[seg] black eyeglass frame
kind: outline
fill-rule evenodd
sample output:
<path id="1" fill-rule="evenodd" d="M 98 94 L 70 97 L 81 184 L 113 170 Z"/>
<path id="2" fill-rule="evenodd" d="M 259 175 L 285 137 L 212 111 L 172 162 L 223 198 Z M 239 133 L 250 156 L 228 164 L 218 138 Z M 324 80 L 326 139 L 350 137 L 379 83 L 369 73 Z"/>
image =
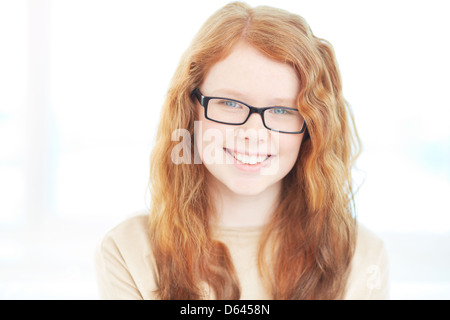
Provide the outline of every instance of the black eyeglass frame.
<path id="1" fill-rule="evenodd" d="M 264 117 L 264 113 L 266 110 L 273 109 L 294 110 L 298 112 L 298 110 L 294 108 L 282 107 L 273 106 L 261 108 L 254 107 L 245 103 L 241 101 L 229 98 L 209 96 L 204 96 L 197 87 L 192 91 L 192 95 L 196 97 L 200 104 L 205 110 L 205 118 L 212 121 L 223 124 L 232 125 L 241 125 L 245 124 L 253 113 L 256 113 L 260 115 L 263 123 L 264 127 L 269 130 L 281 133 L 292 134 L 300 134 L 304 132 L 306 128 L 306 122 L 304 121 L 303 125 L 300 131 L 292 132 L 283 131 L 270 128 L 266 125 Z M 208 117 L 207 112 L 208 104 L 211 99 L 222 99 L 239 103 L 248 107 L 250 111 L 247 117 L 243 122 L 239 123 L 231 123 L 219 121 Z"/>

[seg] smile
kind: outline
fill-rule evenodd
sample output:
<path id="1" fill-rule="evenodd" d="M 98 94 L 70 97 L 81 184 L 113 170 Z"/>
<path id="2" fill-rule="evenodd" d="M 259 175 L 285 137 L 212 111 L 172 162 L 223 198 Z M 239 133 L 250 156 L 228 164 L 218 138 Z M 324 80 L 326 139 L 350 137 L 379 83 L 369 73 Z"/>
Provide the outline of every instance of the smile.
<path id="1" fill-rule="evenodd" d="M 265 161 L 271 157 L 271 155 L 250 155 L 239 153 L 234 151 L 230 151 L 229 149 L 224 148 L 228 154 L 229 154 L 235 158 L 235 159 L 244 164 L 251 165 L 256 165 L 261 163 Z"/>

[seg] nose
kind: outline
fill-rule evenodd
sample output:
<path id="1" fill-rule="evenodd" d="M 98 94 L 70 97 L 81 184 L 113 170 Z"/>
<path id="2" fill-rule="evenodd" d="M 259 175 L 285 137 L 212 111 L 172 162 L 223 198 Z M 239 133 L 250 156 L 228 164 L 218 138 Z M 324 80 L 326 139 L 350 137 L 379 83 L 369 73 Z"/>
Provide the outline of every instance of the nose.
<path id="1" fill-rule="evenodd" d="M 263 122 L 262 114 L 254 113 L 250 115 L 250 116 L 247 120 L 242 126 L 243 128 L 247 129 L 251 128 L 258 129 L 265 129 Z"/>
<path id="2" fill-rule="evenodd" d="M 263 120 L 261 115 L 257 113 L 253 113 L 243 125 L 239 126 L 238 133 L 238 137 L 244 140 L 263 141 L 267 140 L 268 133 L 268 129 L 266 129 L 263 123 Z"/>

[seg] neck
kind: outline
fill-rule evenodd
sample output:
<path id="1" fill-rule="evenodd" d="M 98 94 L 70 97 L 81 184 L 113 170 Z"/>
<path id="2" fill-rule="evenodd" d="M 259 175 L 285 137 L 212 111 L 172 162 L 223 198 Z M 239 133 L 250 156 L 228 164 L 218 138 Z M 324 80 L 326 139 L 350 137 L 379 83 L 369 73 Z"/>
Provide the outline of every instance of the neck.
<path id="1" fill-rule="evenodd" d="M 216 214 L 212 221 L 212 224 L 224 227 L 241 227 L 260 226 L 268 223 L 277 205 L 281 189 L 281 181 L 273 185 L 258 194 L 250 195 L 237 194 L 232 191 L 222 184 L 214 185 L 209 187 L 210 194 L 216 210 Z"/>

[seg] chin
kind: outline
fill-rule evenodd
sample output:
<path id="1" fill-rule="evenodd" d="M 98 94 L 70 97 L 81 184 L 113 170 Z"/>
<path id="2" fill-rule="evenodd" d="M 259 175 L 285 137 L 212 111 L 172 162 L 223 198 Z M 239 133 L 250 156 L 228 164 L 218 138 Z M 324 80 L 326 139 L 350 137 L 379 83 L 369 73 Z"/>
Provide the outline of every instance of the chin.
<path id="1" fill-rule="evenodd" d="M 257 196 L 281 182 L 276 176 L 247 174 L 243 173 L 237 173 L 233 170 L 229 171 L 223 168 L 209 167 L 208 170 L 210 174 L 209 177 L 211 178 L 210 182 L 226 192 L 226 189 L 236 195 L 245 196 Z"/>
<path id="2" fill-rule="evenodd" d="M 260 194 L 264 191 L 264 189 L 260 190 L 259 188 L 244 188 L 246 189 L 241 188 L 237 189 L 238 188 L 230 189 L 230 190 L 237 195 L 244 196 L 256 196 Z"/>
<path id="3" fill-rule="evenodd" d="M 247 180 L 239 179 L 239 180 L 231 182 L 225 184 L 228 188 L 231 191 L 237 195 L 248 196 L 254 196 L 258 195 L 262 193 L 269 188 L 271 184 L 270 184 L 265 181 L 256 181 L 252 179 Z"/>

